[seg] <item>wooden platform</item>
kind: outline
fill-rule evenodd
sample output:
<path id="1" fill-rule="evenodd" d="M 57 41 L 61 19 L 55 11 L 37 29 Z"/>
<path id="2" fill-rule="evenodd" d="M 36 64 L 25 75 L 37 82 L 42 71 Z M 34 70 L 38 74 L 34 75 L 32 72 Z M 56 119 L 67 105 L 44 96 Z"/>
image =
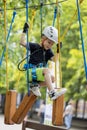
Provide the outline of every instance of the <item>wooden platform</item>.
<path id="1" fill-rule="evenodd" d="M 17 92 L 13 90 L 10 90 L 6 92 L 6 96 L 5 105 L 4 120 L 5 125 L 6 124 L 10 124 L 8 125 L 13 124 L 14 124 L 14 121 L 13 123 L 12 118 L 16 110 L 16 102 Z"/>
<path id="2" fill-rule="evenodd" d="M 63 124 L 63 118 L 64 104 L 64 95 L 61 95 L 60 97 L 53 101 L 53 105 L 52 118 L 52 124 L 58 126 L 64 125 Z"/>
<path id="3" fill-rule="evenodd" d="M 58 127 L 55 126 L 51 126 L 38 123 L 29 121 L 23 121 L 22 128 L 22 130 L 26 130 L 26 128 L 30 128 L 36 130 L 66 130 L 66 129 L 58 126 Z"/>

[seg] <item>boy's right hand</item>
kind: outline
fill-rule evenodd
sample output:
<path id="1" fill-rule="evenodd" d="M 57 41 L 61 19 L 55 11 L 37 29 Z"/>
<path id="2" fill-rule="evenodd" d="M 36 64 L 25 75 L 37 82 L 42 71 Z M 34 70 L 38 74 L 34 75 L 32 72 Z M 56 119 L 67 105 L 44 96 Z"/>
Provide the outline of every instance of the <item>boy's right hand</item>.
<path id="1" fill-rule="evenodd" d="M 29 24 L 26 22 L 24 25 L 23 29 L 23 33 L 26 33 L 27 32 L 29 28 Z"/>

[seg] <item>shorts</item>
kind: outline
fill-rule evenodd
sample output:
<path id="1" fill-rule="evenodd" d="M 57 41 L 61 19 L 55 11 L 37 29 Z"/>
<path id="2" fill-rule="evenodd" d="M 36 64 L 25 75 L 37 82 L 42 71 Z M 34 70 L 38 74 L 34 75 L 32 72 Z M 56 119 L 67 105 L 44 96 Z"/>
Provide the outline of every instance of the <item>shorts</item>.
<path id="1" fill-rule="evenodd" d="M 43 73 L 43 69 L 45 68 L 41 67 L 43 68 L 35 68 L 36 72 L 35 70 L 35 76 L 36 74 L 37 81 L 45 81 Z M 29 69 L 29 82 L 30 82 L 34 81 L 31 79 L 33 78 L 32 75 L 32 69 Z"/>

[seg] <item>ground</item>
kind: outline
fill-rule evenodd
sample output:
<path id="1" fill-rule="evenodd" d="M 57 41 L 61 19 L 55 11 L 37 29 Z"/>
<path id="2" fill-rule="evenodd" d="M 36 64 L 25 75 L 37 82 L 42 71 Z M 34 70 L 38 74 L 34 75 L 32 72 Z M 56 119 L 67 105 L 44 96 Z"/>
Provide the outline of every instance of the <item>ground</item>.
<path id="1" fill-rule="evenodd" d="M 13 125 L 5 125 L 4 122 L 4 116 L 2 115 L 0 115 L 0 130 L 22 130 L 22 124 L 18 124 L 17 126 L 17 124 Z M 69 130 L 87 130 L 87 127 L 86 129 L 80 128 L 75 128 L 73 127 Z M 26 128 L 28 129 L 25 130 L 32 130 L 30 129 Z"/>

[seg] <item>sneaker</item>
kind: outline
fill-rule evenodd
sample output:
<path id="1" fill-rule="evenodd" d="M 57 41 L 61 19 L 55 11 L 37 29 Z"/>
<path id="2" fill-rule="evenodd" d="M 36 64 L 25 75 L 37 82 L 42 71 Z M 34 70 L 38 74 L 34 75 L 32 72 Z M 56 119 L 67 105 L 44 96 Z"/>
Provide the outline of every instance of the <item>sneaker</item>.
<path id="1" fill-rule="evenodd" d="M 55 91 L 53 90 L 49 92 L 49 97 L 53 100 L 57 99 L 59 97 L 65 93 L 66 93 L 67 89 L 65 88 L 63 88 L 59 91 Z"/>
<path id="2" fill-rule="evenodd" d="M 41 93 L 39 89 L 39 85 L 34 85 L 30 86 L 30 88 L 31 92 L 32 91 L 34 95 L 39 96 L 41 96 Z"/>

